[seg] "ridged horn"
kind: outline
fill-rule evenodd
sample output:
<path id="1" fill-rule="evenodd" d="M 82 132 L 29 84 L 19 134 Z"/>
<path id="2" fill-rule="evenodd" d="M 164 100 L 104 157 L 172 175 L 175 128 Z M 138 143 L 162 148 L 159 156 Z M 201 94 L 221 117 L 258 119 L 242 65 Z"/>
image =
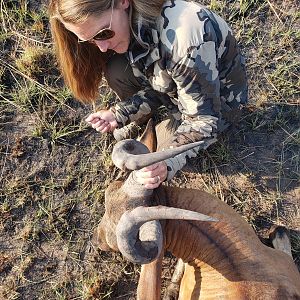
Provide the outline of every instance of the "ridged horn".
<path id="1" fill-rule="evenodd" d="M 127 139 L 119 142 L 115 145 L 112 154 L 112 159 L 115 165 L 119 168 L 123 170 L 138 170 L 142 168 L 164 160 L 175 156 L 179 154 L 201 145 L 204 141 L 201 141 L 184 145 L 175 148 L 167 149 L 165 151 L 150 153 L 146 146 L 139 142 L 135 140 L 131 139 Z"/>
<path id="2" fill-rule="evenodd" d="M 159 222 L 156 220 L 167 219 L 189 220 L 200 221 L 208 221 L 215 222 L 219 220 L 203 214 L 178 208 L 174 208 L 163 206 L 148 207 L 140 206 L 130 211 L 126 211 L 121 217 L 116 228 L 116 232 L 118 248 L 125 258 L 132 262 L 140 264 L 146 264 L 151 262 L 157 258 L 161 252 L 163 239 L 161 227 L 157 227 L 156 232 L 152 229 L 158 225 L 153 222 Z"/>

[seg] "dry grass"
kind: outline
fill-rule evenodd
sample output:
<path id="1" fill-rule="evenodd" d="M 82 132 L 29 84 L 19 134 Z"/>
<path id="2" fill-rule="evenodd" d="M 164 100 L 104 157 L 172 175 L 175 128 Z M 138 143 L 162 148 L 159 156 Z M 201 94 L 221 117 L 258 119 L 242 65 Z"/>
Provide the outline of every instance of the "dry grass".
<path id="1" fill-rule="evenodd" d="M 116 178 L 118 171 L 112 166 L 110 155 L 114 142 L 111 136 L 101 136 L 86 126 L 82 120 L 94 108 L 83 106 L 74 100 L 63 84 L 54 59 L 45 7 L 38 1 L 0 1 L 0 15 L 0 217 L 0 299 L 134 299 L 136 282 L 139 268 L 125 261 L 118 253 L 94 253 L 90 243 L 92 231 L 103 214 L 104 191 L 110 181 Z M 205 189 L 221 198 L 242 214 L 264 240 L 267 236 L 268 229 L 273 224 L 282 224 L 292 229 L 292 244 L 295 261 L 300 264 L 300 237 L 299 152 L 300 137 L 299 126 L 299 39 L 299 11 L 296 1 L 262 1 L 257 0 L 231 1 L 205 1 L 230 22 L 246 56 L 250 90 L 250 103 L 239 126 L 208 151 L 202 154 L 174 179 L 171 184 Z M 99 103 L 113 101 L 113 94 L 103 85 Z M 164 263 L 164 280 L 170 279 L 169 265 L 174 261 L 169 256 Z"/>

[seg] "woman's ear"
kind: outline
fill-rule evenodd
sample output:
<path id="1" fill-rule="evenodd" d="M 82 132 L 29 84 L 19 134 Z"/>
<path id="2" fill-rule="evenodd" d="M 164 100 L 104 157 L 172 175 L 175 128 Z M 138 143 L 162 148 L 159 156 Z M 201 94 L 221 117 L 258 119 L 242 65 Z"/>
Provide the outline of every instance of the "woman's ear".
<path id="1" fill-rule="evenodd" d="M 123 8 L 124 10 L 128 8 L 129 6 L 129 0 L 120 0 L 117 6 L 119 8 Z"/>

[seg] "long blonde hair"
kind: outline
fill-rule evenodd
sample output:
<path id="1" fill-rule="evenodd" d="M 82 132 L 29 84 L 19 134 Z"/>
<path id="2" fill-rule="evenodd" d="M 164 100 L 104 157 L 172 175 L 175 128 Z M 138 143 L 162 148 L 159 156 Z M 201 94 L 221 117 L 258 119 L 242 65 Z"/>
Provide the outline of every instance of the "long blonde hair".
<path id="1" fill-rule="evenodd" d="M 89 16 L 99 16 L 101 13 L 110 8 L 111 4 L 111 0 L 50 0 L 49 9 L 51 29 L 52 34 L 60 67 L 66 83 L 70 88 L 76 98 L 83 102 L 88 103 L 94 102 L 97 98 L 99 86 L 104 72 L 107 59 L 111 53 L 109 51 L 106 53 L 101 52 L 95 45 L 88 43 L 79 43 L 76 35 L 66 29 L 62 22 L 77 24 L 84 22 Z M 156 0 L 152 1 L 144 0 L 130 0 L 130 13 L 131 21 L 130 28 L 132 28 L 132 23 L 136 23 L 137 15 L 141 15 L 146 22 L 153 22 L 160 13 L 164 0 Z M 114 6 L 116 6 L 119 0 L 116 0 Z"/>

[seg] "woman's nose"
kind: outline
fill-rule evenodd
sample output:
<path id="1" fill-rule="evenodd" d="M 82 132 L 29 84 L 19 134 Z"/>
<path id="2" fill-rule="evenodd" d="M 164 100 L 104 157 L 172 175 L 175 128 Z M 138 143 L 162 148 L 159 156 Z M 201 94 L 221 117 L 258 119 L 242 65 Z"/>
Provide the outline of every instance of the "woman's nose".
<path id="1" fill-rule="evenodd" d="M 106 52 L 109 48 L 110 42 L 107 40 L 94 40 L 94 42 L 100 50 L 102 52 Z"/>

